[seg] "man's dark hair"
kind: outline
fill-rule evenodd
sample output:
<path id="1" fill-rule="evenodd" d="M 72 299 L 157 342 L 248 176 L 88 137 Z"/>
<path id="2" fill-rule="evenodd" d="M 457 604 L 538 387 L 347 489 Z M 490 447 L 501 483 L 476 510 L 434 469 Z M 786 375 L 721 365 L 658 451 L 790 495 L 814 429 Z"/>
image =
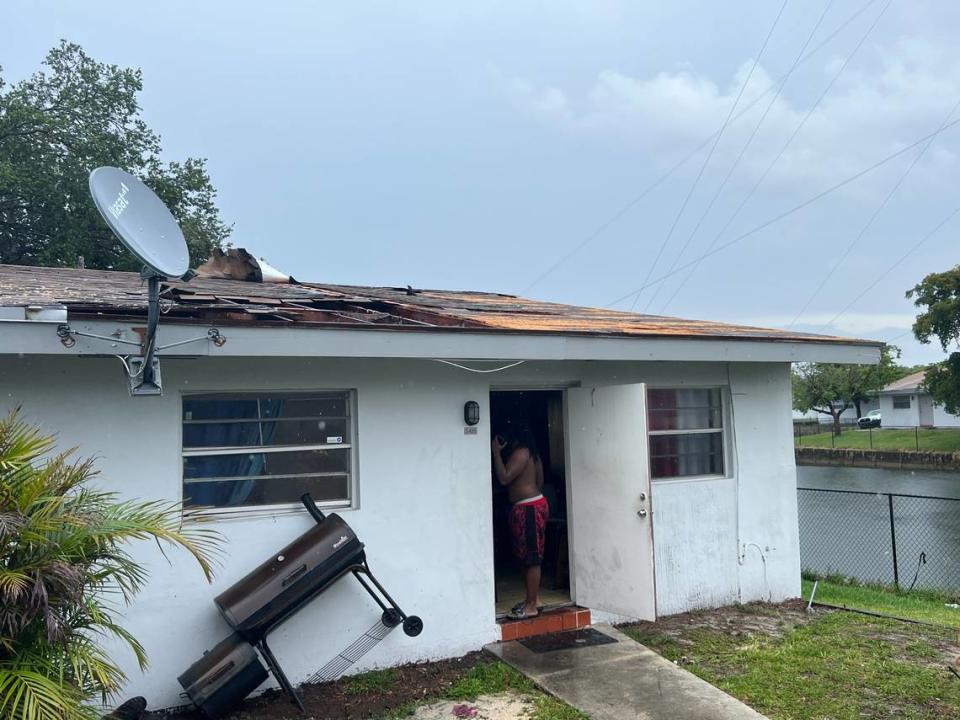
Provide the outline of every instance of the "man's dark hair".
<path id="1" fill-rule="evenodd" d="M 539 459 L 539 453 L 535 436 L 530 428 L 527 424 L 521 424 L 508 427 L 505 434 L 505 438 L 508 446 L 512 449 L 521 448 L 526 448 L 534 459 Z"/>

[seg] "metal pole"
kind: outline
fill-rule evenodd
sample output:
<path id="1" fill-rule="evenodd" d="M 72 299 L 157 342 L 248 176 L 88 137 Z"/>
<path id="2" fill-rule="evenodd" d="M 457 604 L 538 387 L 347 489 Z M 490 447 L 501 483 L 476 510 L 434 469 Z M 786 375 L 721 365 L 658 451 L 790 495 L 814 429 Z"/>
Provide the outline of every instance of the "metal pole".
<path id="1" fill-rule="evenodd" d="M 915 426 L 915 434 L 916 450 L 919 451 L 919 426 Z"/>
<path id="2" fill-rule="evenodd" d="M 873 449 L 872 432 L 872 428 L 868 428 L 869 438 L 869 445 L 870 449 Z"/>
<path id="3" fill-rule="evenodd" d="M 151 273 L 148 278 L 148 312 L 147 331 L 144 338 L 143 357 L 143 383 L 149 385 L 156 385 L 152 364 L 156 347 L 156 335 L 159 318 L 159 293 L 160 277 Z"/>
<path id="4" fill-rule="evenodd" d="M 899 590 L 899 577 L 895 528 L 893 500 L 893 494 L 888 494 L 889 519 L 891 536 L 892 556 L 895 587 Z"/>

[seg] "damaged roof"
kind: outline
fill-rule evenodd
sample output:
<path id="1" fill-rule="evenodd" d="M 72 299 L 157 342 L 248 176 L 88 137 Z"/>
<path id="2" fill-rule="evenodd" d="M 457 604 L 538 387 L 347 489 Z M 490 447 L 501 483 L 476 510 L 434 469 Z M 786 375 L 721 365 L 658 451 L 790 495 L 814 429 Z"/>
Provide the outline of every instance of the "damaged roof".
<path id="1" fill-rule="evenodd" d="M 160 289 L 164 322 L 258 326 L 294 325 L 302 327 L 323 327 L 486 332 L 652 338 L 705 338 L 874 345 L 882 343 L 838 337 L 632 313 L 538 301 L 510 295 L 476 292 L 457 292 L 404 288 L 348 286 L 301 282 L 265 283 L 198 277 L 188 282 L 176 280 L 164 281 Z M 0 307 L 66 305 L 70 318 L 142 321 L 147 317 L 147 287 L 138 273 L 80 269 L 0 265 Z"/>

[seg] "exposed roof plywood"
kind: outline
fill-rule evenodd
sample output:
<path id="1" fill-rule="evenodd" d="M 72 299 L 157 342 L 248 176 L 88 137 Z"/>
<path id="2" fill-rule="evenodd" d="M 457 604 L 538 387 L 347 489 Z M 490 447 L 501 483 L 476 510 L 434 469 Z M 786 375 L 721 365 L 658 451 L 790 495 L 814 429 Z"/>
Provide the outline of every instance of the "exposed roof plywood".
<path id="1" fill-rule="evenodd" d="M 461 330 L 527 334 L 585 335 L 607 337 L 729 339 L 782 342 L 802 342 L 877 346 L 872 341 L 712 322 L 691 320 L 545 302 L 503 294 L 334 285 L 314 283 L 274 284 L 197 277 L 189 283 L 174 280 L 163 284 L 161 295 L 164 313 L 178 322 L 240 324 L 252 326 L 271 324 L 412 330 Z M 147 302 L 146 285 L 137 273 L 0 265 L 0 306 L 65 304 L 72 317 L 108 317 L 140 318 L 146 316 Z"/>

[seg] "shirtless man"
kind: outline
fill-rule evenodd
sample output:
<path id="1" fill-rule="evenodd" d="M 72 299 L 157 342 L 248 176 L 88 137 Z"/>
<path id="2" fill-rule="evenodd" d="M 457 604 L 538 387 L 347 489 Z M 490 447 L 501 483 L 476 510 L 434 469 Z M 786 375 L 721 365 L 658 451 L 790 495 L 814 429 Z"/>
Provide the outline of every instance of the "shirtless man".
<path id="1" fill-rule="evenodd" d="M 502 442 L 498 435 L 492 439 L 493 468 L 498 481 L 508 489 L 509 500 L 512 504 L 510 519 L 513 553 L 524 566 L 526 594 L 525 600 L 513 607 L 508 616 L 514 619 L 526 619 L 538 616 L 540 606 L 539 593 L 546 524 L 549 514 L 549 507 L 546 499 L 541 493 L 544 481 L 543 468 L 532 436 L 528 429 L 523 429 L 509 442 Z M 502 451 L 509 448 L 509 455 L 505 463 Z"/>

